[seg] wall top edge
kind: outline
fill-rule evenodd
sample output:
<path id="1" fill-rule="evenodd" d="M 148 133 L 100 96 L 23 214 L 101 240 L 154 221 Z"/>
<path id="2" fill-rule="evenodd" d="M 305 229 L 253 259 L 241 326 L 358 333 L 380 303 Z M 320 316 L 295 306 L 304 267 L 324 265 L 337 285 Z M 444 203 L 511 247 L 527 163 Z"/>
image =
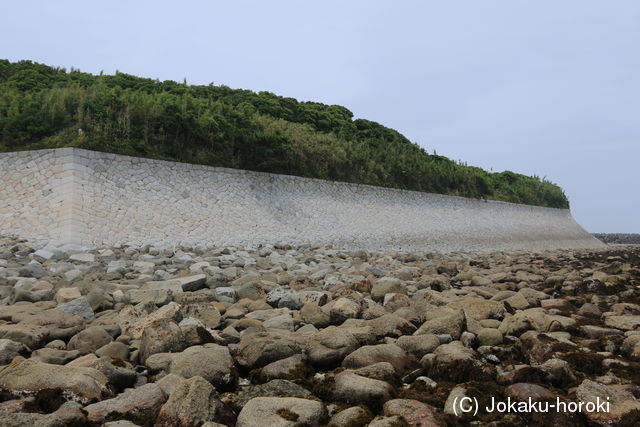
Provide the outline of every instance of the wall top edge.
<path id="1" fill-rule="evenodd" d="M 356 189 L 371 189 L 379 191 L 390 191 L 407 194 L 418 195 L 428 195 L 432 197 L 447 199 L 455 199 L 474 202 L 517 207 L 535 210 L 549 210 L 553 212 L 564 212 L 570 215 L 570 209 L 547 207 L 543 206 L 522 204 L 503 201 L 478 199 L 460 196 L 401 189 L 390 187 L 384 187 L 365 184 L 336 181 L 282 174 L 278 174 L 240 169 L 220 167 L 148 158 L 90 150 L 74 147 L 60 147 L 62 148 L 0 152 L 0 160 L 4 157 L 29 157 L 35 154 L 53 154 L 55 158 L 68 157 L 75 157 L 93 159 L 106 158 L 112 160 L 128 160 L 137 163 L 142 163 L 178 166 L 192 170 L 197 170 L 221 173 L 280 179 L 298 180 L 304 182 L 310 182 L 338 184 Z"/>

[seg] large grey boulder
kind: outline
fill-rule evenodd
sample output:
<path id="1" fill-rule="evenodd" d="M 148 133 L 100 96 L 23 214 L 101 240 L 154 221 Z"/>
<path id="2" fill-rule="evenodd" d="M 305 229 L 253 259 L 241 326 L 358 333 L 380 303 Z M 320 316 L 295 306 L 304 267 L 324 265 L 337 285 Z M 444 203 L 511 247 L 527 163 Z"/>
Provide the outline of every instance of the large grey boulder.
<path id="1" fill-rule="evenodd" d="M 425 334 L 410 336 L 407 335 L 399 337 L 396 343 L 397 346 L 419 358 L 420 358 L 426 354 L 431 353 L 440 346 L 441 343 L 439 338 L 433 334 L 426 333 Z"/>
<path id="2" fill-rule="evenodd" d="M 351 371 L 345 371 L 336 375 L 334 379 L 333 398 L 338 401 L 341 401 L 353 404 L 370 404 L 381 403 L 391 398 L 394 392 L 393 387 L 384 381 L 368 378 L 358 375 Z"/>
<path id="3" fill-rule="evenodd" d="M 308 356 L 311 363 L 321 367 L 328 367 L 334 365 L 340 364 L 346 355 L 357 349 L 360 344 L 357 338 L 352 332 L 345 328 L 339 328 L 334 326 L 330 326 L 316 333 L 310 337 L 307 346 Z"/>
<path id="4" fill-rule="evenodd" d="M 238 412 L 251 400 L 256 397 L 289 397 L 294 396 L 298 397 L 307 396 L 311 397 L 311 392 L 300 385 L 288 380 L 276 379 L 263 384 L 243 386 L 239 387 L 229 401 L 232 408 Z"/>
<path id="5" fill-rule="evenodd" d="M 460 309 L 464 310 L 466 317 L 477 320 L 488 319 L 502 319 L 506 312 L 504 305 L 500 302 L 476 297 L 467 297 L 449 304 L 446 306 L 455 309 Z"/>
<path id="6" fill-rule="evenodd" d="M 609 327 L 624 330 L 634 330 L 640 326 L 640 315 L 620 315 L 618 316 L 614 315 L 612 316 L 608 316 L 604 318 L 604 324 Z"/>
<path id="7" fill-rule="evenodd" d="M 86 322 L 83 317 L 63 311 L 62 310 L 47 310 L 31 315 L 23 317 L 20 321 L 20 325 L 30 325 L 45 328 L 47 340 L 65 340 L 65 341 L 85 328 Z"/>
<path id="8" fill-rule="evenodd" d="M 330 325 L 331 321 L 329 314 L 324 312 L 317 304 L 313 303 L 306 303 L 300 310 L 300 315 L 303 321 L 308 324 L 311 324 L 318 328 L 324 328 Z"/>
<path id="9" fill-rule="evenodd" d="M 35 325 L 23 324 L 5 324 L 0 326 L 0 339 L 6 339 L 20 343 L 32 349 L 38 348 L 45 342 L 49 335 L 45 327 Z"/>
<path id="10" fill-rule="evenodd" d="M 0 425 L 8 427 L 64 427 L 65 423 L 51 414 L 45 415 L 46 414 L 26 413 L 0 413 Z"/>
<path id="11" fill-rule="evenodd" d="M 290 397 L 256 397 L 248 402 L 244 407 L 238 416 L 236 427 L 253 427 L 261 425 L 279 427 L 297 426 L 302 425 L 310 427 L 316 427 L 324 424 L 327 413 L 324 403 L 313 400 Z"/>
<path id="12" fill-rule="evenodd" d="M 333 302 L 329 313 L 331 322 L 334 324 L 339 324 L 343 323 L 347 319 L 357 318 L 362 311 L 362 307 L 360 303 L 351 298 L 345 297 L 341 297 Z"/>
<path id="13" fill-rule="evenodd" d="M 474 380 L 478 381 L 489 380 L 492 375 L 492 371 L 480 358 L 479 354 L 473 350 L 464 346 L 460 341 L 453 341 L 453 342 L 439 346 L 433 354 L 426 355 L 421 361 L 424 367 L 429 373 L 429 377 L 436 379 L 444 379 L 455 382 L 462 382 Z"/>
<path id="14" fill-rule="evenodd" d="M 389 363 L 395 368 L 396 372 L 401 373 L 413 368 L 416 363 L 416 359 L 406 353 L 402 348 L 394 344 L 380 344 L 376 345 L 368 345 L 360 347 L 346 356 L 342 363 L 343 367 L 356 369 L 368 366 L 380 362 L 385 362 Z"/>
<path id="15" fill-rule="evenodd" d="M 181 307 L 180 312 L 185 319 L 191 317 L 200 320 L 206 328 L 214 329 L 219 326 L 221 319 L 221 315 L 217 308 L 210 304 L 201 302 L 202 303 L 194 303 L 185 305 Z"/>
<path id="16" fill-rule="evenodd" d="M 147 306 L 143 304 L 139 304 L 135 306 L 126 306 L 117 315 L 115 322 L 121 329 L 123 333 L 127 334 L 135 339 L 141 338 L 144 331 L 155 322 L 159 320 L 179 320 L 181 306 L 174 301 L 161 307 L 154 311 L 149 312 Z"/>
<path id="17" fill-rule="evenodd" d="M 200 425 L 209 421 L 219 421 L 224 408 L 223 403 L 217 398 L 217 394 L 214 388 L 208 381 L 203 378 L 198 376 L 194 376 L 179 383 L 169 397 L 167 401 L 162 407 L 156 421 L 155 426 L 162 427 L 188 427 Z"/>
<path id="18" fill-rule="evenodd" d="M 203 378 L 213 384 L 219 390 L 227 390 L 235 388 L 237 380 L 237 374 L 234 366 L 234 362 L 227 347 L 214 344 L 206 344 L 202 346 L 193 346 L 188 348 L 182 352 L 173 354 L 171 360 L 168 371 L 171 373 L 187 378 L 198 376 Z"/>
<path id="19" fill-rule="evenodd" d="M 93 353 L 94 352 L 101 347 L 113 341 L 112 337 L 104 328 L 97 326 L 91 326 L 75 335 L 71 338 L 67 346 L 67 350 L 76 350 L 83 354 Z"/>
<path id="20" fill-rule="evenodd" d="M 24 344 L 14 341 L 7 339 L 0 339 L 0 366 L 9 364 L 16 356 L 26 356 L 29 354 L 29 350 Z"/>
<path id="21" fill-rule="evenodd" d="M 296 291 L 290 288 L 290 286 L 283 286 L 275 288 L 266 295 L 266 302 L 273 307 L 278 308 L 288 308 L 292 310 L 296 310 L 300 309 L 303 305 L 300 298 L 300 294 Z"/>
<path id="22" fill-rule="evenodd" d="M 51 348 L 44 348 L 34 351 L 31 355 L 31 359 L 46 363 L 59 365 L 63 365 L 75 359 L 80 356 L 80 352 L 76 350 L 69 351 Z"/>
<path id="23" fill-rule="evenodd" d="M 382 301 L 387 293 L 405 293 L 406 291 L 403 281 L 397 278 L 389 277 L 382 277 L 376 281 L 371 290 L 371 298 L 377 301 Z"/>
<path id="24" fill-rule="evenodd" d="M 240 365 L 251 369 L 261 367 L 273 362 L 298 354 L 302 348 L 299 340 L 291 333 L 283 330 L 272 330 L 268 333 L 263 332 L 255 333 L 247 333 L 243 334 L 238 347 L 236 359 Z"/>
<path id="25" fill-rule="evenodd" d="M 149 383 L 137 388 L 127 390 L 113 398 L 94 403 L 84 407 L 83 409 L 87 414 L 88 420 L 95 423 L 101 423 L 112 418 L 121 419 L 125 419 L 142 425 L 147 424 L 149 420 L 155 419 L 161 407 L 166 400 L 166 396 L 162 390 L 157 384 Z"/>
<path id="26" fill-rule="evenodd" d="M 185 341 L 182 330 L 174 321 L 166 319 L 162 319 L 156 321 L 144 329 L 140 341 L 140 349 L 139 358 L 141 363 L 145 362 L 149 356 L 157 353 L 174 352 L 181 352 L 185 347 Z"/>
<path id="27" fill-rule="evenodd" d="M 108 379 L 100 372 L 91 368 L 70 366 L 62 366 L 43 363 L 34 360 L 17 358 L 10 364 L 0 370 L 0 389 L 7 393 L 20 395 L 27 393 L 37 393 L 43 390 L 48 390 L 69 397 L 74 397 L 84 402 L 99 400 L 110 395 L 110 391 L 107 387 Z"/>
<path id="28" fill-rule="evenodd" d="M 366 426 L 373 419 L 373 415 L 367 410 L 359 406 L 354 406 L 343 410 L 332 416 L 328 425 L 335 426 Z"/>
<path id="29" fill-rule="evenodd" d="M 499 327 L 499 331 L 504 335 L 510 335 L 519 336 L 525 332 L 531 330 L 542 332 L 546 332 L 548 329 L 552 321 L 551 317 L 546 314 L 542 308 L 531 308 L 516 313 L 512 316 L 506 316 Z"/>
<path id="30" fill-rule="evenodd" d="M 423 323 L 419 329 L 413 335 L 430 334 L 438 335 L 443 334 L 450 334 L 454 339 L 458 339 L 466 328 L 466 318 L 463 310 L 451 310 L 451 312 L 427 321 Z"/>
<path id="31" fill-rule="evenodd" d="M 147 359 L 147 366 L 153 371 L 164 370 L 172 374 L 178 375 L 184 378 L 189 378 L 197 376 L 204 378 L 215 386 L 218 390 L 229 390 L 235 388 L 237 380 L 237 375 L 231 355 L 228 348 L 215 344 L 204 344 L 204 345 L 190 347 L 183 351 L 178 353 L 161 353 L 155 354 Z"/>
<path id="32" fill-rule="evenodd" d="M 78 298 L 56 307 L 56 310 L 60 310 L 74 315 L 79 316 L 85 319 L 92 319 L 94 316 L 94 312 L 85 296 Z"/>

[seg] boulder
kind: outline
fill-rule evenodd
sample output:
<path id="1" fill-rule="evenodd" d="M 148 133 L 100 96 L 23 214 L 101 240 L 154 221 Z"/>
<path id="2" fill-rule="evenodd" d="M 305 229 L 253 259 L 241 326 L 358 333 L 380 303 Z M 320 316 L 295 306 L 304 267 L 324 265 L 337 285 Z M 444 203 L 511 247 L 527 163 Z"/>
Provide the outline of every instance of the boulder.
<path id="1" fill-rule="evenodd" d="M 213 384 L 219 390 L 225 390 L 234 389 L 237 381 L 237 374 L 234 367 L 234 362 L 227 347 L 214 344 L 206 344 L 201 346 L 193 346 L 188 348 L 182 352 L 171 355 L 171 360 L 168 369 L 170 373 L 178 375 L 184 378 L 201 377 Z"/>
<path id="2" fill-rule="evenodd" d="M 342 324 L 345 320 L 358 317 L 362 309 L 361 305 L 357 302 L 350 298 L 345 297 L 341 297 L 336 300 L 331 307 L 329 315 L 332 323 L 335 324 Z"/>
<path id="3" fill-rule="evenodd" d="M 59 289 L 55 295 L 55 299 L 57 303 L 62 305 L 71 301 L 82 297 L 81 293 L 79 288 L 75 287 L 64 287 Z"/>
<path id="4" fill-rule="evenodd" d="M 31 359 L 50 364 L 63 365 L 75 359 L 80 356 L 80 352 L 76 350 L 69 351 L 51 348 L 43 348 L 33 352 L 31 355 Z"/>
<path id="5" fill-rule="evenodd" d="M 135 306 L 128 306 L 124 308 L 119 312 L 115 322 L 119 325 L 123 333 L 127 334 L 135 339 L 141 338 L 143 331 L 156 321 L 164 319 L 167 320 L 174 320 L 178 318 L 181 306 L 174 301 L 150 313 L 147 312 L 144 306 L 139 305 Z"/>
<path id="6" fill-rule="evenodd" d="M 52 414 L 47 415 L 32 413 L 0 413 L 0 425 L 11 427 L 64 427 L 66 424 Z"/>
<path id="7" fill-rule="evenodd" d="M 391 398 L 394 392 L 393 387 L 388 383 L 384 381 L 368 378 L 358 375 L 351 371 L 345 371 L 335 375 L 333 390 L 333 397 L 335 400 L 352 404 L 363 404 L 370 405 L 381 404 Z"/>
<path id="8" fill-rule="evenodd" d="M 533 364 L 541 364 L 554 357 L 556 353 L 560 352 L 573 351 L 572 345 L 557 339 L 548 334 L 539 333 L 535 331 L 527 331 L 519 337 L 518 347 L 527 360 Z"/>
<path id="9" fill-rule="evenodd" d="M 305 356 L 301 354 L 297 354 L 290 357 L 270 363 L 262 368 L 260 372 L 260 376 L 263 381 L 269 381 L 275 379 L 286 379 L 290 380 L 297 379 L 301 377 L 306 377 L 310 372 Z"/>
<path id="10" fill-rule="evenodd" d="M 640 361 L 640 335 L 629 335 L 623 342 L 621 348 L 621 353 L 626 357 L 636 362 Z"/>
<path id="11" fill-rule="evenodd" d="M 534 330 L 540 332 L 547 332 L 552 321 L 552 319 L 546 314 L 542 308 L 531 308 L 518 312 L 512 316 L 505 317 L 498 329 L 504 335 L 510 335 L 519 336 L 525 332 L 530 330 Z"/>
<path id="12" fill-rule="evenodd" d="M 86 297 L 80 297 L 58 306 L 55 309 L 87 319 L 93 319 L 94 315 L 94 312 L 89 303 Z"/>
<path id="13" fill-rule="evenodd" d="M 137 388 L 127 390 L 113 398 L 94 403 L 84 407 L 83 409 L 87 414 L 87 419 L 92 422 L 99 423 L 114 419 L 124 419 L 141 425 L 145 425 L 151 420 L 155 419 L 161 407 L 166 400 L 166 395 L 158 385 L 153 383 L 149 383 Z"/>
<path id="14" fill-rule="evenodd" d="M 184 380 L 184 378 L 178 375 L 172 374 L 167 374 L 158 380 L 156 383 L 163 391 L 169 397 L 173 392 Z"/>
<path id="15" fill-rule="evenodd" d="M 5 324 L 0 326 L 0 339 L 10 340 L 22 344 L 31 349 L 39 348 L 48 339 L 48 331 L 44 327 L 35 325 L 23 324 Z"/>
<path id="16" fill-rule="evenodd" d="M 236 359 L 240 365 L 252 369 L 261 367 L 273 362 L 298 354 L 302 348 L 299 341 L 295 339 L 294 335 L 286 331 L 273 330 L 268 333 L 264 332 L 252 333 L 247 333 L 243 334 L 238 347 Z"/>
<path id="17" fill-rule="evenodd" d="M 0 339 L 0 366 L 9 364 L 16 356 L 27 356 L 30 352 L 28 348 L 23 344 L 18 342 L 7 339 Z"/>
<path id="18" fill-rule="evenodd" d="M 85 328 L 85 319 L 79 316 L 59 310 L 47 310 L 25 317 L 20 321 L 20 325 L 32 325 L 45 328 L 47 337 L 47 340 L 65 340 L 65 341 Z"/>
<path id="19" fill-rule="evenodd" d="M 100 372 L 91 368 L 53 365 L 31 360 L 16 358 L 8 365 L 0 369 L 0 389 L 11 394 L 37 393 L 43 390 L 53 391 L 62 396 L 74 397 L 81 401 L 95 401 L 109 396 L 110 392 L 107 387 L 108 379 Z"/>
<path id="20" fill-rule="evenodd" d="M 436 418 L 436 409 L 431 406 L 417 400 L 409 399 L 393 399 L 386 402 L 383 407 L 383 412 L 385 416 L 401 416 L 410 427 L 431 427 L 440 426 L 441 424 Z"/>
<path id="21" fill-rule="evenodd" d="M 81 354 L 86 354 L 94 352 L 101 347 L 109 343 L 113 340 L 110 334 L 106 332 L 104 328 L 97 326 L 91 326 L 75 335 L 71 338 L 67 346 L 67 350 L 76 350 Z"/>
<path id="22" fill-rule="evenodd" d="M 156 353 L 175 352 L 181 352 L 185 347 L 185 340 L 181 329 L 174 321 L 166 319 L 162 319 L 156 321 L 145 328 L 140 340 L 140 348 L 139 359 L 141 363 L 144 363 L 148 357 Z"/>
<path id="23" fill-rule="evenodd" d="M 206 422 L 219 420 L 224 406 L 222 402 L 217 398 L 217 394 L 213 386 L 205 379 L 198 376 L 194 376 L 179 383 L 171 394 L 166 402 L 162 407 L 155 423 L 157 427 L 171 427 L 175 426 L 188 427 L 200 425 Z"/>
<path id="24" fill-rule="evenodd" d="M 345 328 L 339 328 L 334 326 L 330 326 L 312 335 L 309 339 L 307 346 L 307 350 L 309 359 L 312 364 L 321 367 L 330 367 L 340 364 L 346 355 L 357 349 L 360 344 L 358 340 L 351 331 Z"/>
<path id="25" fill-rule="evenodd" d="M 371 290 L 371 298 L 376 301 L 382 301 L 385 295 L 389 293 L 405 293 L 406 291 L 403 281 L 397 278 L 389 277 L 382 277 L 375 282 Z"/>
<path id="26" fill-rule="evenodd" d="M 113 308 L 114 304 L 114 298 L 107 290 L 100 286 L 93 286 L 89 292 L 86 296 L 87 301 L 94 312 L 99 312 Z"/>
<path id="27" fill-rule="evenodd" d="M 466 328 L 466 318 L 463 310 L 457 310 L 455 311 L 451 310 L 450 314 L 446 314 L 424 322 L 418 330 L 413 335 L 432 334 L 438 335 L 443 334 L 449 334 L 455 339 L 459 339 L 460 335 Z"/>
<path id="28" fill-rule="evenodd" d="M 388 362 L 395 368 L 398 373 L 403 373 L 415 367 L 416 360 L 405 352 L 402 348 L 394 344 L 380 344 L 376 345 L 368 345 L 360 347 L 346 356 L 341 365 L 347 368 L 359 368 L 371 365 L 380 362 Z"/>
<path id="29" fill-rule="evenodd" d="M 162 306 L 167 304 L 173 300 L 173 293 L 171 290 L 157 289 L 131 289 L 127 291 L 128 300 L 131 304 L 148 303 L 152 303 L 158 306 Z"/>
<path id="30" fill-rule="evenodd" d="M 428 358 L 430 366 L 422 366 L 429 372 L 429 376 L 435 379 L 444 379 L 454 382 L 462 382 L 474 380 L 478 381 L 489 380 L 492 375 L 491 369 L 480 360 L 479 354 L 475 351 L 462 345 L 461 341 L 453 341 L 453 342 L 439 346 L 433 354 L 433 358 Z M 423 358 L 422 362 L 428 360 Z"/>
<path id="31" fill-rule="evenodd" d="M 332 416 L 329 423 L 330 426 L 344 426 L 363 427 L 369 424 L 369 422 L 373 419 L 373 415 L 367 410 L 359 406 L 354 406 L 343 410 Z"/>
<path id="32" fill-rule="evenodd" d="M 110 384 L 117 390 L 123 390 L 126 388 L 134 386 L 138 378 L 136 371 L 122 366 L 117 366 L 113 364 L 111 359 L 103 358 L 97 359 L 87 361 L 87 367 L 93 368 L 97 370 L 107 377 Z M 116 360 L 114 363 L 118 363 Z"/>
<path id="33" fill-rule="evenodd" d="M 192 317 L 201 321 L 206 328 L 214 329 L 219 326 L 221 319 L 221 315 L 217 308 L 208 303 L 194 303 L 183 306 L 180 310 L 184 318 Z"/>
<path id="34" fill-rule="evenodd" d="M 294 320 L 291 315 L 287 313 L 288 314 L 283 314 L 269 319 L 263 322 L 263 327 L 269 329 L 282 329 L 292 331 L 294 330 Z"/>
<path id="35" fill-rule="evenodd" d="M 560 359 L 553 358 L 548 360 L 541 365 L 540 364 L 540 369 L 547 374 L 546 381 L 553 386 L 562 388 L 572 386 L 576 383 L 577 380 L 568 362 Z"/>
<path id="36" fill-rule="evenodd" d="M 288 308 L 292 310 L 299 310 L 303 305 L 300 298 L 300 294 L 287 285 L 275 288 L 266 295 L 266 302 L 274 308 Z"/>
<path id="37" fill-rule="evenodd" d="M 450 303 L 446 306 L 456 310 L 460 309 L 464 310 L 466 317 L 472 319 L 478 320 L 487 319 L 502 319 L 506 311 L 503 304 L 501 302 L 474 297 L 468 297 L 461 300 Z"/>
<path id="38" fill-rule="evenodd" d="M 317 304 L 313 303 L 306 303 L 300 310 L 300 315 L 302 319 L 305 323 L 311 324 L 319 328 L 324 328 L 330 325 L 331 321 L 329 314 L 324 312 Z"/>
<path id="39" fill-rule="evenodd" d="M 389 383 L 393 383 L 397 382 L 399 376 L 397 371 L 391 363 L 387 362 L 378 362 L 356 369 L 353 372 L 357 375 L 373 379 L 384 381 Z"/>
<path id="40" fill-rule="evenodd" d="M 608 316 L 604 318 L 604 324 L 609 327 L 624 330 L 633 330 L 640 327 L 640 315 L 622 315 L 618 316 L 614 315 L 612 316 Z"/>
<path id="41" fill-rule="evenodd" d="M 307 396 L 311 397 L 311 392 L 299 385 L 291 381 L 279 379 L 275 379 L 263 384 L 243 386 L 238 389 L 229 402 L 232 408 L 238 412 L 251 400 L 256 397 L 288 397 L 297 396 L 295 397 Z"/>
<path id="42" fill-rule="evenodd" d="M 415 357 L 420 358 L 426 354 L 431 353 L 441 344 L 440 339 L 434 334 L 425 333 L 425 334 L 410 336 L 408 335 L 402 336 L 396 341 L 396 345 L 403 349 L 405 351 L 414 355 Z"/>
<path id="43" fill-rule="evenodd" d="M 243 407 L 238 416 L 236 427 L 251 427 L 263 425 L 283 427 L 288 426 L 297 426 L 302 425 L 310 427 L 316 427 L 324 424 L 327 413 L 324 403 L 313 400 L 290 397 L 257 397 L 252 399 Z"/>
<path id="44" fill-rule="evenodd" d="M 504 392 L 506 397 L 510 398 L 517 401 L 528 401 L 529 397 L 533 402 L 545 401 L 549 401 L 555 398 L 556 396 L 553 392 L 537 384 L 529 383 L 516 383 L 506 387 Z"/>
<path id="45" fill-rule="evenodd" d="M 94 255 L 90 253 L 78 253 L 69 256 L 69 260 L 78 262 L 83 263 L 91 263 L 95 262 L 95 255 Z"/>
<path id="46" fill-rule="evenodd" d="M 393 313 L 388 313 L 366 322 L 366 325 L 371 328 L 373 332 L 378 339 L 390 336 L 391 337 L 398 337 L 404 335 L 411 334 L 416 331 L 416 327 L 407 320 Z"/>
<path id="47" fill-rule="evenodd" d="M 637 385 L 623 385 L 619 384 L 611 385 L 605 385 L 586 379 L 576 388 L 576 396 L 577 400 L 585 404 L 590 403 L 595 406 L 600 402 L 610 402 L 609 411 L 583 411 L 587 418 L 598 425 L 620 425 L 624 419 L 625 425 L 637 425 L 640 421 L 640 401 L 635 397 L 634 392 L 637 388 Z"/>
<path id="48" fill-rule="evenodd" d="M 194 275 L 188 276 L 174 279 L 173 280 L 180 284 L 181 287 L 184 292 L 192 292 L 202 288 L 205 286 L 206 278 L 206 274 L 198 274 Z"/>
<path id="49" fill-rule="evenodd" d="M 115 341 L 117 342 L 111 342 L 101 347 L 94 352 L 99 357 L 108 357 L 112 359 L 119 360 L 128 360 L 129 356 L 129 347 L 123 343 Z"/>
<path id="50" fill-rule="evenodd" d="M 477 335 L 478 344 L 481 346 L 494 346 L 499 345 L 503 343 L 503 336 L 501 332 L 497 329 L 489 328 L 481 328 Z"/>

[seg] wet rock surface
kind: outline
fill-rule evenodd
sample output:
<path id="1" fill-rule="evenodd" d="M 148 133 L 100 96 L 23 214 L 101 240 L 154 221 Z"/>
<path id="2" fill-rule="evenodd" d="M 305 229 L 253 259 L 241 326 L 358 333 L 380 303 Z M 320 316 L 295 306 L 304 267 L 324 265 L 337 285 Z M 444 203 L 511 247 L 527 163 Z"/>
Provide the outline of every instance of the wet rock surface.
<path id="1" fill-rule="evenodd" d="M 74 247 L 53 248 L 11 238 L 0 238 L 0 425 L 98 426 L 199 426 L 302 426 L 587 425 L 639 425 L 640 413 L 640 247 L 617 246 L 597 251 L 558 251 L 539 253 L 448 254 L 347 251 L 325 247 L 264 246 L 252 248 L 196 248 L 116 247 L 92 250 Z M 582 408 L 572 413 L 488 413 L 492 398 L 497 401 L 516 400 L 582 402 Z M 476 400 L 481 408 L 476 415 L 456 413 L 454 402 L 464 398 Z M 605 413 L 585 410 L 599 399 L 608 399 L 610 410 Z"/>

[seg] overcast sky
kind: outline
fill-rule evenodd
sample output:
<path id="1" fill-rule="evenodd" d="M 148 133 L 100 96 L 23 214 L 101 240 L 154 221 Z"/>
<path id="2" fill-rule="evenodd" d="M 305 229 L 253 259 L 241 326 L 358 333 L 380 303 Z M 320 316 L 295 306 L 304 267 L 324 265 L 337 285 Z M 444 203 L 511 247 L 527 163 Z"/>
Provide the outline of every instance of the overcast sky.
<path id="1" fill-rule="evenodd" d="M 370 119 L 396 129 L 426 149 L 494 171 L 509 170 L 546 177 L 562 186 L 569 198 L 575 219 L 590 232 L 640 232 L 640 1 L 541 0 L 463 1 L 184 1 L 15 1 L 3 2 L 0 30 L 0 58 L 25 59 L 95 73 L 120 71 L 141 76 L 200 84 L 213 83 L 345 106 L 357 117 Z"/>

